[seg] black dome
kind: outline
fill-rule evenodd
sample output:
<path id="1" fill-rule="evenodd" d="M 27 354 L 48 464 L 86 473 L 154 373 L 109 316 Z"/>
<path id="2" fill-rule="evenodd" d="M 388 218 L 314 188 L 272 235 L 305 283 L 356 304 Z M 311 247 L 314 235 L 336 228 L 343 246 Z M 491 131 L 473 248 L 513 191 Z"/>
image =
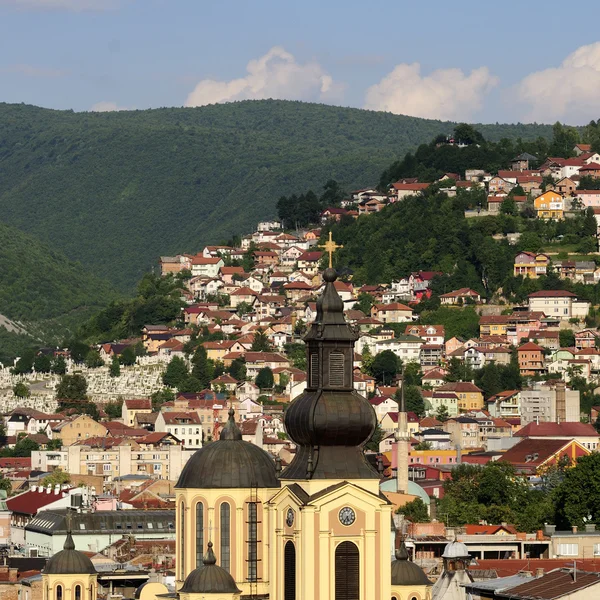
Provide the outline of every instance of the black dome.
<path id="1" fill-rule="evenodd" d="M 399 550 L 396 551 L 396 560 L 392 561 L 391 568 L 391 584 L 396 586 L 425 585 L 431 586 L 432 582 L 428 579 L 422 569 L 411 561 L 409 559 L 405 544 L 402 542 Z"/>
<path id="2" fill-rule="evenodd" d="M 277 477 L 275 462 L 268 453 L 257 446 L 242 440 L 242 436 L 233 418 L 234 411 L 230 409 L 228 422 L 222 430 L 220 439 L 198 450 L 186 464 L 183 469 L 175 488 L 197 488 L 208 489 L 231 488 L 277 488 L 281 486 Z"/>
<path id="3" fill-rule="evenodd" d="M 91 561 L 86 555 L 76 550 L 70 531 L 68 531 L 63 550 L 52 556 L 47 562 L 43 571 L 44 574 L 54 574 L 58 575 L 65 574 L 95 574 L 96 570 Z"/>
<path id="4" fill-rule="evenodd" d="M 212 543 L 209 541 L 207 554 L 203 558 L 203 566 L 195 569 L 188 576 L 179 592 L 190 593 L 240 593 L 232 576 L 224 569 L 216 565 L 216 558 L 212 549 Z"/>

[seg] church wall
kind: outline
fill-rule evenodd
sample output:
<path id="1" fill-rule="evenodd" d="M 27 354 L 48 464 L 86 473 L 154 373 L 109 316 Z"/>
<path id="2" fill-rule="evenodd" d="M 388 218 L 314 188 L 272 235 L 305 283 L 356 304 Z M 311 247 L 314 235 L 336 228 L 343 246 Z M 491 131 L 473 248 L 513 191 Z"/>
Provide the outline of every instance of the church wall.
<path id="1" fill-rule="evenodd" d="M 96 600 L 97 592 L 97 575 L 67 574 L 62 574 L 60 575 L 42 575 L 43 589 L 43 600 L 56 600 L 57 596 L 57 585 L 63 585 L 62 600 L 75 600 L 75 586 L 81 585 L 81 600 Z"/>
<path id="2" fill-rule="evenodd" d="M 177 576 L 176 587 L 180 588 L 188 574 L 196 568 L 196 504 L 201 500 L 204 504 L 204 536 L 202 555 L 206 552 L 207 542 L 212 541 L 218 565 L 221 563 L 220 507 L 223 502 L 230 503 L 230 571 L 238 586 L 244 594 L 255 593 L 269 593 L 269 566 L 267 557 L 269 522 L 269 511 L 264 510 L 264 505 L 279 489 L 259 488 L 254 499 L 249 489 L 176 489 L 176 520 L 178 531 L 176 549 L 176 572 Z M 247 545 L 248 535 L 248 503 L 252 500 L 258 501 L 258 556 L 257 569 L 258 581 L 252 586 L 248 580 Z M 180 512 L 182 503 L 185 507 L 184 539 L 180 538 L 179 525 L 182 521 Z M 179 567 L 181 558 L 180 554 L 182 546 L 184 551 L 184 563 L 183 578 Z M 69 597 L 62 600 L 74 600 Z"/>
<path id="3" fill-rule="evenodd" d="M 431 600 L 431 587 L 423 585 L 424 586 L 392 586 L 390 599 L 395 600 Z"/>

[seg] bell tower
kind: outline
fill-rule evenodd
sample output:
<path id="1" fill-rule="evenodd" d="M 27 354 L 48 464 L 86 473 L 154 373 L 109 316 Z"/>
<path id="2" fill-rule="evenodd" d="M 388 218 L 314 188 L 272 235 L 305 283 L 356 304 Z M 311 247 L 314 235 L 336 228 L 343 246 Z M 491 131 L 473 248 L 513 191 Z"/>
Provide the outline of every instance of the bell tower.
<path id="1" fill-rule="evenodd" d="M 357 332 L 346 323 L 343 312 L 344 305 L 334 286 L 337 276 L 333 267 L 324 271 L 325 290 L 317 302 L 317 317 L 304 339 L 306 343 L 308 372 L 306 391 L 292 402 L 285 416 L 286 431 L 297 445 L 296 456 L 281 476 L 281 480 L 372 480 L 378 483 L 380 476 L 369 464 L 365 458 L 363 449 L 375 430 L 377 421 L 375 413 L 368 401 L 353 389 L 353 365 L 354 345 L 358 337 Z"/>

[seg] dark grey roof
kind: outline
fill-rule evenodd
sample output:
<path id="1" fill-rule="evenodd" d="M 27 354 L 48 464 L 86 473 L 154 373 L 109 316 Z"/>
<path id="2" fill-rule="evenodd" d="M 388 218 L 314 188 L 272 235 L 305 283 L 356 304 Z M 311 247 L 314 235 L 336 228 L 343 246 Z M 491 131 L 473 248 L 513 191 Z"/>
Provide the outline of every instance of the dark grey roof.
<path id="1" fill-rule="evenodd" d="M 280 483 L 277 477 L 275 462 L 268 453 L 257 446 L 241 439 L 242 435 L 234 420 L 233 410 L 229 411 L 229 420 L 221 432 L 220 439 L 198 450 L 185 465 L 175 488 L 224 489 L 222 488 L 280 488 Z"/>
<path id="2" fill-rule="evenodd" d="M 44 569 L 44 574 L 95 574 L 96 570 L 91 561 L 85 554 L 76 550 L 74 542 L 70 532 L 68 532 L 64 545 L 64 549 L 53 556 L 48 561 Z"/>
<path id="3" fill-rule="evenodd" d="M 75 533 L 75 538 L 79 534 L 97 533 L 102 534 L 116 534 L 120 536 L 127 533 L 143 532 L 149 534 L 172 534 L 174 530 L 175 510 L 118 510 L 116 511 L 97 511 L 93 513 L 76 513 L 72 515 L 72 528 Z M 66 509 L 40 511 L 26 526 L 26 530 L 50 535 L 67 533 Z"/>
<path id="4" fill-rule="evenodd" d="M 392 585 L 404 586 L 419 585 L 424 585 L 433 586 L 432 582 L 428 579 L 423 571 L 420 567 L 409 560 L 408 553 L 403 541 L 400 547 L 396 552 L 396 560 L 392 561 L 391 568 L 391 581 Z"/>
<path id="5" fill-rule="evenodd" d="M 209 541 L 207 552 L 203 558 L 203 565 L 190 573 L 179 591 L 184 593 L 213 594 L 221 593 L 230 594 L 234 594 L 242 592 L 237 587 L 234 579 L 225 569 L 216 565 L 216 558 L 212 549 L 212 543 Z"/>

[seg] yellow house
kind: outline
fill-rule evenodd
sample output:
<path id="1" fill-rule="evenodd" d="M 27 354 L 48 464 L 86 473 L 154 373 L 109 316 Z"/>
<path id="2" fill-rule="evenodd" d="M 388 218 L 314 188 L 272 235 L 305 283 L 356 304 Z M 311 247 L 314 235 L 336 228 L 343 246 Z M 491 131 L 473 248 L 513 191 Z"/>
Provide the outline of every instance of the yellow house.
<path id="1" fill-rule="evenodd" d="M 479 325 L 480 336 L 487 336 L 494 335 L 503 336 L 507 335 L 507 330 L 510 319 L 510 315 L 485 315 L 480 318 Z"/>
<path id="2" fill-rule="evenodd" d="M 472 410 L 479 410 L 484 408 L 484 399 L 482 390 L 472 383 L 468 382 L 452 382 L 439 387 L 437 391 L 450 391 L 455 393 L 458 398 L 458 407 L 460 412 L 466 412 Z"/>
<path id="3" fill-rule="evenodd" d="M 105 437 L 107 434 L 107 428 L 102 424 L 97 422 L 88 415 L 79 415 L 72 419 L 62 422 L 53 428 L 53 439 L 56 437 L 61 439 L 63 446 L 69 446 L 78 441 L 90 438 L 99 437 Z"/>
<path id="4" fill-rule="evenodd" d="M 548 191 L 534 199 L 534 207 L 537 214 L 537 218 L 544 219 L 560 219 L 564 218 L 564 199 L 560 194 L 554 191 Z"/>
<path id="5" fill-rule="evenodd" d="M 541 253 L 537 254 L 532 252 L 523 251 L 516 255 L 514 263 L 514 275 L 515 277 L 519 276 L 528 277 L 533 279 L 546 274 L 550 263 L 550 259 L 548 255 Z"/>

